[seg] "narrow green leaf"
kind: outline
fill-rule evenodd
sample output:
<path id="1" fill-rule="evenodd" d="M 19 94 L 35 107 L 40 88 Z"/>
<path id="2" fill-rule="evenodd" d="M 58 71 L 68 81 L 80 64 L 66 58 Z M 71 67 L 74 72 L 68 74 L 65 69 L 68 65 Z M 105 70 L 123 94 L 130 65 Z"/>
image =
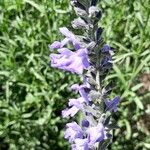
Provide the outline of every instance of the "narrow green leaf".
<path id="1" fill-rule="evenodd" d="M 124 87 L 127 87 L 127 83 L 124 77 L 124 75 L 119 68 L 120 67 L 116 67 L 118 66 L 114 64 L 114 66 L 113 67 L 116 72 L 116 73 L 118 77 L 121 81 L 123 83 Z"/>
<path id="2" fill-rule="evenodd" d="M 142 111 L 144 108 L 144 107 L 139 97 L 135 96 L 137 97 L 133 98 L 139 109 L 140 108 Z"/>
<path id="3" fill-rule="evenodd" d="M 131 88 L 132 91 L 136 91 L 144 85 L 143 83 L 140 83 Z"/>
<path id="4" fill-rule="evenodd" d="M 126 138 L 128 141 L 131 137 L 132 131 L 131 126 L 128 120 L 124 120 L 126 127 Z"/>
<path id="5" fill-rule="evenodd" d="M 143 20 L 142 16 L 140 12 L 137 12 L 135 16 L 136 16 L 136 17 L 140 22 L 143 26 Z"/>
<path id="6" fill-rule="evenodd" d="M 32 113 L 25 113 L 27 114 L 22 114 L 22 118 L 28 118 L 32 117 Z"/>
<path id="7" fill-rule="evenodd" d="M 24 1 L 37 9 L 37 10 L 44 14 L 45 13 L 44 6 L 40 5 L 39 5 L 33 1 L 31 0 L 26 0 Z"/>

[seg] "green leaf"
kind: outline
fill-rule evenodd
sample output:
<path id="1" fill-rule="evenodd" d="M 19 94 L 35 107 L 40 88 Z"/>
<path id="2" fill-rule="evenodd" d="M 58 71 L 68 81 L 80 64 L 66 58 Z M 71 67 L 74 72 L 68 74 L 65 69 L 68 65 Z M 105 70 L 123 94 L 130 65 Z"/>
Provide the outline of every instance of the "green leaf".
<path id="1" fill-rule="evenodd" d="M 144 24 L 143 21 L 143 20 L 142 16 L 140 12 L 137 12 L 135 15 L 138 20 L 139 20 L 142 25 Z"/>
<path id="2" fill-rule="evenodd" d="M 123 83 L 124 87 L 127 87 L 127 83 L 124 77 L 124 75 L 121 71 L 118 66 L 114 64 L 114 66 L 113 67 L 118 77 L 121 81 Z"/>
<path id="3" fill-rule="evenodd" d="M 44 77 L 39 74 L 39 72 L 38 74 L 34 68 L 31 68 L 30 70 L 36 78 L 37 79 L 38 79 L 44 82 L 46 80 L 43 78 Z"/>
<path id="4" fill-rule="evenodd" d="M 144 146 L 149 149 L 150 149 L 150 143 L 144 143 Z"/>
<path id="5" fill-rule="evenodd" d="M 37 10 L 44 14 L 45 13 L 44 6 L 38 4 L 31 0 L 26 0 L 24 1 L 37 9 Z"/>
<path id="6" fill-rule="evenodd" d="M 22 118 L 28 118 L 32 117 L 32 113 L 25 113 L 27 114 L 22 114 Z"/>
<path id="7" fill-rule="evenodd" d="M 132 132 L 131 126 L 128 120 L 124 120 L 126 127 L 126 139 L 129 140 L 131 138 Z"/>
<path id="8" fill-rule="evenodd" d="M 136 91 L 144 85 L 143 83 L 140 83 L 131 88 L 131 89 L 134 93 Z"/>
<path id="9" fill-rule="evenodd" d="M 142 111 L 144 108 L 144 107 L 139 97 L 138 98 L 137 96 L 133 98 L 135 102 L 139 109 L 140 108 Z"/>

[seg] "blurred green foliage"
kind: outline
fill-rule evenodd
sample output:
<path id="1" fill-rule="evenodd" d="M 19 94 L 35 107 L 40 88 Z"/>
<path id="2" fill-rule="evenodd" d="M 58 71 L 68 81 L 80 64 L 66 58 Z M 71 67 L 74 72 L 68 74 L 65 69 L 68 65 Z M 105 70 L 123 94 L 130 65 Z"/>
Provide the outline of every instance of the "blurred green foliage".
<path id="1" fill-rule="evenodd" d="M 150 149 L 150 86 L 150 43 L 149 39 L 150 35 L 150 5 L 149 0 L 131 0 L 133 1 L 125 0 L 105 0 L 100 2 L 100 6 L 104 12 L 103 18 L 101 23 L 105 29 L 105 39 L 109 44 L 115 48 L 116 53 L 114 57 L 114 70 L 108 78 L 108 80 L 115 80 L 117 85 L 114 91 L 114 95 L 121 95 L 121 103 L 119 108 L 119 112 L 116 117 L 117 118 L 120 129 L 115 131 L 115 143 L 113 143 L 112 148 L 114 150 L 138 150 L 143 150 Z"/>
<path id="2" fill-rule="evenodd" d="M 63 138 L 62 128 L 64 128 L 64 122 L 61 118 L 61 110 L 67 102 L 66 100 L 70 97 L 70 93 L 67 89 L 67 86 L 73 83 L 75 79 L 72 75 L 63 73 L 49 67 L 49 56 L 50 52 L 47 45 L 59 37 L 58 32 L 59 27 L 69 24 L 70 12 L 71 7 L 68 4 L 67 0 L 60 0 L 56 1 L 48 0 L 37 1 L 25 0 L 5 0 L 0 2 L 0 149 L 20 150 L 27 149 L 34 149 L 38 150 L 45 149 L 67 149 L 66 144 Z"/>
<path id="3" fill-rule="evenodd" d="M 49 67 L 49 56 L 50 52 L 48 48 L 48 44 L 57 39 L 61 39 L 58 28 L 64 26 L 70 27 L 70 21 L 73 19 L 74 13 L 69 5 L 69 0 L 0 0 L 0 149 L 21 150 L 28 149 L 35 150 L 49 150 L 68 149 L 67 143 L 63 137 L 63 130 L 66 120 L 61 119 L 61 111 L 67 103 L 68 98 L 73 97 L 72 93 L 68 90 L 68 86 L 78 81 L 77 77 L 68 73 Z M 103 34 L 106 41 L 115 48 L 116 52 L 114 59 L 114 71 L 109 75 L 108 80 L 115 80 L 117 85 L 112 95 L 121 95 L 122 100 L 120 105 L 118 114 L 114 117 L 118 122 L 120 128 L 114 132 L 114 142 L 110 148 L 114 150 L 145 150 L 150 149 L 150 120 L 148 108 L 150 109 L 150 93 L 147 84 L 150 84 L 150 44 L 149 40 L 150 34 L 150 7 L 149 0 L 102 0 L 99 4 L 104 13 L 102 20 L 100 23 L 106 30 Z"/>

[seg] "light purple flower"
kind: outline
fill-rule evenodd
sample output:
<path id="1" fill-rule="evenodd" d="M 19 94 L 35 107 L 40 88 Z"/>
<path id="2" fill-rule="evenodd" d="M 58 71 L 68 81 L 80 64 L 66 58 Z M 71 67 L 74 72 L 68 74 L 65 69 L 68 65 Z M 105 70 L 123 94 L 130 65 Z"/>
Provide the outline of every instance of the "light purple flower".
<path id="1" fill-rule="evenodd" d="M 104 127 L 102 123 L 99 123 L 96 127 L 92 127 L 87 130 L 87 132 L 88 144 L 91 146 L 98 142 L 102 141 L 103 139 L 104 141 L 105 136 Z"/>
<path id="2" fill-rule="evenodd" d="M 70 99 L 68 105 L 72 108 L 68 108 L 62 111 L 62 116 L 65 117 L 71 116 L 72 118 L 79 110 L 83 109 L 81 110 L 84 110 L 83 105 L 82 103 L 85 102 L 83 98 L 81 97 L 77 99 Z"/>
<path id="3" fill-rule="evenodd" d="M 79 41 L 77 39 L 74 34 L 65 27 L 63 27 L 59 29 L 61 33 L 65 36 L 66 36 L 66 42 L 68 39 L 68 42 L 72 42 L 72 43 L 77 51 L 79 49 L 81 48 L 80 45 Z"/>
<path id="4" fill-rule="evenodd" d="M 62 111 L 62 114 L 63 118 L 70 116 L 73 117 L 80 109 L 78 107 L 74 106 L 70 108 L 68 108 Z"/>
<path id="5" fill-rule="evenodd" d="M 67 38 L 63 39 L 61 42 L 57 41 L 56 41 L 49 46 L 50 49 L 57 49 L 62 48 L 67 44 L 69 43 L 69 39 Z"/>
<path id="6" fill-rule="evenodd" d="M 81 48 L 80 45 L 80 43 L 77 39 L 74 34 L 65 27 L 63 27 L 59 29 L 60 31 L 65 37 L 61 42 L 57 41 L 56 41 L 49 46 L 51 48 L 49 49 L 54 49 L 63 48 L 66 44 L 71 43 L 72 43 L 75 49 L 77 50 Z"/>
<path id="7" fill-rule="evenodd" d="M 73 52 L 66 48 L 62 48 L 57 50 L 61 54 L 52 54 L 50 55 L 51 61 L 51 66 L 54 67 L 65 70 L 77 73 L 78 74 L 82 74 L 84 69 L 87 69 L 89 66 L 89 64 L 87 56 L 87 50 L 85 49 L 80 49 L 75 52 Z"/>
<path id="8" fill-rule="evenodd" d="M 87 139 L 83 139 L 77 138 L 76 140 L 75 138 L 75 142 L 74 140 L 75 144 L 72 144 L 72 150 L 89 150 L 88 145 L 88 140 Z"/>
<path id="9" fill-rule="evenodd" d="M 56 49 L 61 48 L 61 42 L 57 41 L 56 41 L 50 45 L 50 49 Z"/>
<path id="10" fill-rule="evenodd" d="M 117 111 L 117 107 L 120 101 L 120 97 L 116 96 L 118 97 L 116 97 L 112 100 L 107 100 L 105 101 L 106 107 L 106 112 L 107 110 L 116 112 Z"/>
<path id="11" fill-rule="evenodd" d="M 67 38 L 66 38 L 62 40 L 61 43 L 61 49 L 63 47 L 71 41 Z"/>
<path id="12" fill-rule="evenodd" d="M 67 128 L 65 132 L 65 138 L 69 140 L 69 142 L 73 142 L 75 139 L 80 138 L 82 139 L 83 137 L 83 132 L 81 128 L 76 122 L 71 122 L 73 123 L 67 123 L 66 126 Z"/>
<path id="13" fill-rule="evenodd" d="M 81 85 L 75 84 L 70 87 L 72 88 L 70 89 L 75 90 L 80 93 L 80 95 L 84 98 L 87 103 L 89 103 L 90 100 L 88 96 L 90 89 L 88 89 L 86 85 Z"/>

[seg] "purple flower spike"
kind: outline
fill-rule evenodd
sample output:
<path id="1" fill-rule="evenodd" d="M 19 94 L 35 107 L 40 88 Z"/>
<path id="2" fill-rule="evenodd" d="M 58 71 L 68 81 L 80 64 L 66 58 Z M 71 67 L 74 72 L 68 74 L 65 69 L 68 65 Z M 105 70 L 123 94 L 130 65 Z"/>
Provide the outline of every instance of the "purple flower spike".
<path id="1" fill-rule="evenodd" d="M 82 120 L 80 120 L 81 128 L 76 122 L 68 123 L 66 126 L 65 134 L 65 138 L 68 139 L 72 147 L 72 150 L 86 150 L 107 149 L 112 140 L 111 130 L 114 128 L 111 120 L 111 114 L 117 110 L 117 106 L 120 100 L 119 97 L 116 97 L 112 100 L 107 100 L 111 91 L 112 91 L 112 86 L 111 82 L 107 85 L 106 77 L 113 65 L 112 58 L 113 54 L 113 48 L 108 45 L 104 43 L 102 35 L 103 28 L 99 26 L 98 22 L 102 16 L 102 11 L 96 5 L 98 1 L 96 0 L 71 0 L 71 3 L 74 8 L 76 13 L 79 17 L 72 21 L 72 27 L 77 30 L 78 35 L 70 31 L 65 27 L 59 29 L 61 33 L 64 37 L 64 39 L 60 41 L 56 41 L 49 47 L 52 49 L 57 49 L 57 53 L 51 54 L 50 56 L 51 62 L 51 66 L 80 75 L 82 81 L 82 85 L 75 84 L 71 86 L 71 89 L 76 91 L 80 96 L 80 98 L 74 99 L 69 99 L 68 108 L 62 111 L 62 117 L 72 117 L 80 111 Z"/>
<path id="2" fill-rule="evenodd" d="M 87 55 L 85 49 L 81 49 L 76 52 L 73 52 L 66 48 L 62 48 L 57 50 L 61 54 L 52 54 L 50 55 L 51 61 L 51 66 L 54 67 L 65 70 L 73 72 L 78 74 L 82 74 L 84 69 L 86 69 L 90 66 L 89 65 L 87 58 Z"/>
<path id="3" fill-rule="evenodd" d="M 116 97 L 112 100 L 107 100 L 105 101 L 106 107 L 106 112 L 107 110 L 116 112 L 117 111 L 117 107 L 120 101 L 120 97 L 116 96 L 118 97 Z"/>
<path id="4" fill-rule="evenodd" d="M 103 124 L 99 123 L 96 127 L 92 127 L 87 130 L 88 135 L 87 139 L 88 138 L 89 145 L 92 146 L 96 143 L 101 141 L 104 140 L 105 137 L 104 128 Z"/>
<path id="5" fill-rule="evenodd" d="M 69 142 L 73 142 L 76 138 L 81 138 L 82 140 L 83 136 L 83 132 L 81 128 L 76 122 L 71 122 L 73 123 L 67 123 L 66 126 L 67 128 L 65 132 L 65 138 L 70 140 L 69 141 Z"/>

